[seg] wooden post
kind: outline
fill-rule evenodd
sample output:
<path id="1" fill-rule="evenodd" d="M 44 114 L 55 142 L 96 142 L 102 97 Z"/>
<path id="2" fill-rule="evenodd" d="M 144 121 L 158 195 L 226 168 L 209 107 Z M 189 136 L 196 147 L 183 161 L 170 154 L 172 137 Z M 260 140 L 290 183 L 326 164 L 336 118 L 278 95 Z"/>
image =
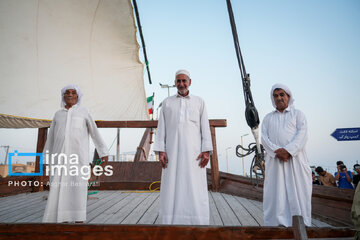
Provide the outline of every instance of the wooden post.
<path id="1" fill-rule="evenodd" d="M 48 128 L 39 128 L 38 131 L 38 136 L 36 152 L 38 153 L 42 153 L 46 142 Z M 35 181 L 38 181 L 39 185 L 40 186 L 35 187 L 34 185 L 33 190 L 35 192 L 43 191 L 43 185 L 44 177 L 43 175 L 44 171 L 43 171 L 41 176 L 37 176 L 35 177 Z M 36 159 L 35 168 L 35 172 L 40 172 L 40 157 L 37 156 Z M 44 164 L 44 163 L 45 162 L 41 163 Z"/>
<path id="2" fill-rule="evenodd" d="M 98 177 L 97 177 L 91 172 L 91 176 L 89 182 L 89 184 L 94 181 L 93 185 L 91 186 L 95 187 L 99 187 L 101 183 L 99 182 L 103 182 L 105 177 L 104 174 Z M 102 160 L 101 159 L 98 153 L 96 148 L 95 147 L 94 152 L 92 164 L 92 168 L 91 171 L 93 170 L 93 167 L 95 167 L 98 159 Z M 104 164 L 101 165 L 104 166 Z"/>
<path id="3" fill-rule="evenodd" d="M 6 148 L 5 162 L 4 165 L 7 165 L 9 163 L 7 162 L 8 160 L 9 147 L 11 146 L 1 146 Z"/>
<path id="4" fill-rule="evenodd" d="M 96 164 L 96 160 L 99 160 L 100 158 L 99 154 L 98 153 L 96 148 L 94 149 L 93 162 L 94 167 Z"/>
<path id="5" fill-rule="evenodd" d="M 308 240 L 308 238 L 304 222 L 302 216 L 293 216 L 292 219 L 293 224 L 293 228 L 294 236 L 296 240 Z"/>
<path id="6" fill-rule="evenodd" d="M 212 154 L 210 159 L 211 167 L 212 187 L 212 191 L 217 192 L 219 191 L 220 183 L 220 177 L 219 173 L 218 160 L 216 142 L 215 126 L 210 126 L 212 140 L 213 150 L 213 154 Z"/>
<path id="7" fill-rule="evenodd" d="M 117 128 L 117 138 L 116 153 L 116 160 L 114 161 L 120 161 L 120 128 Z"/>
<path id="8" fill-rule="evenodd" d="M 151 128 L 146 128 L 140 143 L 137 149 L 136 154 L 134 158 L 134 162 L 145 161 L 147 161 L 148 156 L 150 149 L 151 139 L 150 141 L 151 135 Z"/>

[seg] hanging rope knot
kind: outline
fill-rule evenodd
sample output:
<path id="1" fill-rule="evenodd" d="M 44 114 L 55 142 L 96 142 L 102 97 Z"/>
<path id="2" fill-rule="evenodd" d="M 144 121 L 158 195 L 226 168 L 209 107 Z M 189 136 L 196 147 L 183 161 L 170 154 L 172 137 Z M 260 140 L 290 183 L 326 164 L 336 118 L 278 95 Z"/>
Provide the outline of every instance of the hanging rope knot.
<path id="1" fill-rule="evenodd" d="M 260 184 L 258 183 L 261 175 L 264 179 L 265 177 L 265 172 L 264 151 L 264 147 L 260 144 L 261 150 L 260 154 L 257 149 L 256 143 L 250 143 L 247 148 L 243 147 L 242 145 L 238 145 L 236 148 L 236 156 L 240 158 L 245 157 L 255 152 L 255 155 L 252 160 L 250 168 L 250 176 L 252 183 L 253 181 L 253 175 L 252 175 L 254 172 L 256 179 L 256 185 Z M 241 153 L 240 150 L 244 150 L 244 154 Z"/>

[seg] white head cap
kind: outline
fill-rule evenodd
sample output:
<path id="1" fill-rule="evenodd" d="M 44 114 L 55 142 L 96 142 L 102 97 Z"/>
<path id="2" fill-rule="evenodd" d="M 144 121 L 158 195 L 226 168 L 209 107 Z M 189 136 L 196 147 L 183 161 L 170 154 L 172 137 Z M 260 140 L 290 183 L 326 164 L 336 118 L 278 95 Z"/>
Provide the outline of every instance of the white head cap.
<path id="1" fill-rule="evenodd" d="M 270 93 L 270 97 L 272 101 L 272 105 L 273 105 L 275 109 L 276 107 L 276 105 L 274 100 L 273 93 L 275 89 L 281 89 L 285 91 L 290 97 L 289 98 L 288 107 L 292 106 L 295 99 L 294 98 L 290 90 L 287 86 L 283 84 L 278 83 L 274 85 L 273 85 Z"/>
<path id="2" fill-rule="evenodd" d="M 187 70 L 181 69 L 182 70 L 178 70 L 175 75 L 175 78 L 178 76 L 176 75 L 183 74 L 185 75 L 188 76 L 189 80 L 191 78 L 190 75 L 190 74 Z"/>
<path id="3" fill-rule="evenodd" d="M 61 106 L 62 108 L 65 107 L 66 104 L 64 99 L 64 95 L 66 91 L 67 90 L 71 89 L 75 89 L 78 96 L 77 105 L 80 105 L 81 99 L 83 95 L 80 89 L 77 85 L 73 84 L 69 84 L 71 85 L 67 85 L 66 87 L 62 88 L 61 93 Z"/>

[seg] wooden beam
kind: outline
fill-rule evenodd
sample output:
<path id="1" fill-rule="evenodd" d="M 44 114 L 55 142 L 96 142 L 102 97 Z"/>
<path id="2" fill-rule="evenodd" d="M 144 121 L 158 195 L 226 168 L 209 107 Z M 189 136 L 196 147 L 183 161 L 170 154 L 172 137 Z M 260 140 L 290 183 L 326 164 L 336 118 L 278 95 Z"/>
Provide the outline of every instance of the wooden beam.
<path id="1" fill-rule="evenodd" d="M 218 192 L 219 191 L 220 183 L 219 171 L 218 162 L 217 152 L 216 139 L 215 128 L 216 127 L 212 126 L 210 128 L 212 140 L 213 149 L 213 153 L 210 158 L 211 168 L 212 185 L 212 189 L 214 192 Z"/>
<path id="2" fill-rule="evenodd" d="M 160 188 L 160 179 L 159 182 L 153 183 L 156 181 L 142 181 L 134 182 L 136 181 L 129 182 L 124 182 L 126 181 L 120 182 L 101 182 L 100 185 L 96 186 L 91 186 L 89 190 L 90 192 L 94 190 L 117 190 L 121 189 L 122 191 L 131 190 L 147 191 L 151 190 L 155 190 L 156 188 Z M 151 186 L 151 189 L 148 188 Z"/>
<path id="3" fill-rule="evenodd" d="M 292 219 L 293 225 L 293 229 L 295 240 L 308 240 L 307 234 L 304 222 L 302 216 L 293 216 Z"/>
<path id="4" fill-rule="evenodd" d="M 144 132 L 143 136 L 137 149 L 136 152 L 134 159 L 134 162 L 145 161 L 147 160 L 149 154 L 151 143 L 150 145 L 151 128 L 147 128 Z"/>
<path id="5" fill-rule="evenodd" d="M 157 128 L 158 121 L 156 120 L 148 120 L 146 121 L 96 121 L 97 126 L 100 128 Z M 213 120 L 209 120 L 209 122 L 210 126 L 217 127 L 226 127 L 227 123 L 226 119 L 211 119 Z"/>
<path id="6" fill-rule="evenodd" d="M 117 138 L 116 148 L 116 152 L 115 161 L 120 161 L 120 128 L 117 128 L 117 135 L 116 140 Z"/>
<path id="7" fill-rule="evenodd" d="M 96 121 L 97 127 L 100 128 L 156 128 L 157 126 L 157 122 L 159 121 L 152 120 L 148 120 L 146 121 Z"/>
<path id="8" fill-rule="evenodd" d="M 229 227 L 198 226 L 154 225 L 121 225 L 99 224 L 6 224 L 2 223 L 0 226 L 0 239 L 14 240 L 23 239 L 40 240 L 44 239 L 48 240 L 57 239 L 99 239 L 103 240 L 112 239 L 169 239 L 173 240 L 194 239 L 223 239 L 227 240 L 238 239 L 248 240 L 253 239 L 294 239 L 292 228 L 274 227 L 237 227 L 233 226 Z M 342 239 L 354 236 L 355 231 L 347 228 L 307 228 L 307 233 L 310 238 L 340 238 Z"/>
<path id="9" fill-rule="evenodd" d="M 311 204 L 312 204 L 312 216 L 315 218 L 334 226 L 343 227 L 350 227 L 354 225 L 351 219 L 351 214 L 352 199 L 354 194 L 354 190 L 348 189 L 341 189 L 334 187 L 330 187 L 313 185 Z M 227 173 L 219 172 L 220 178 L 220 186 L 219 190 L 220 192 L 256 200 L 262 201 L 263 197 L 263 184 L 261 180 L 259 185 L 255 187 L 251 182 L 250 178 Z"/>
<path id="10" fill-rule="evenodd" d="M 39 128 L 38 131 L 38 137 L 36 151 L 38 153 L 42 153 L 46 142 L 48 128 Z M 40 157 L 37 156 L 36 159 L 35 167 L 35 171 L 36 173 L 40 172 Z M 42 184 L 38 184 L 40 185 L 36 187 L 34 185 L 33 190 L 35 192 L 43 191 L 43 186 Z M 35 177 L 35 181 L 42 183 L 44 179 L 43 173 L 42 176 L 39 176 Z M 44 163 L 45 162 L 41 163 L 44 164 Z"/>
<path id="11" fill-rule="evenodd" d="M 217 127 L 227 127 L 227 120 L 225 119 L 211 119 L 213 120 L 209 120 L 209 122 L 210 126 Z"/>
<path id="12" fill-rule="evenodd" d="M 20 194 L 21 193 L 32 192 L 33 190 L 34 178 L 35 180 L 34 176 L 9 176 L 5 178 L 0 178 L 0 197 L 2 197 Z M 25 182 L 28 183 L 24 186 L 21 185 L 21 182 Z"/>
<path id="13" fill-rule="evenodd" d="M 348 189 L 343 189 L 335 187 L 331 187 L 320 185 L 313 185 L 313 189 L 312 194 L 313 197 L 318 197 L 325 198 L 331 200 L 345 202 L 352 204 L 354 196 L 354 190 Z"/>
<path id="14" fill-rule="evenodd" d="M 258 201 L 262 201 L 263 199 L 263 189 L 262 184 L 259 184 L 259 186 L 255 186 L 254 183 L 252 183 L 250 178 L 233 174 L 223 172 L 219 171 L 220 179 L 220 185 L 219 192 L 247 198 L 248 199 L 253 199 Z M 211 184 L 211 169 L 208 169 L 207 173 L 208 177 L 208 184 L 212 185 Z"/>
<path id="15" fill-rule="evenodd" d="M 223 172 L 219 171 L 221 180 L 229 180 L 233 182 L 239 182 L 244 184 L 251 185 L 253 186 L 256 182 L 256 179 L 251 180 L 251 178 L 239 175 Z M 263 179 L 258 179 L 259 183 L 258 186 L 262 188 L 263 186 Z"/>

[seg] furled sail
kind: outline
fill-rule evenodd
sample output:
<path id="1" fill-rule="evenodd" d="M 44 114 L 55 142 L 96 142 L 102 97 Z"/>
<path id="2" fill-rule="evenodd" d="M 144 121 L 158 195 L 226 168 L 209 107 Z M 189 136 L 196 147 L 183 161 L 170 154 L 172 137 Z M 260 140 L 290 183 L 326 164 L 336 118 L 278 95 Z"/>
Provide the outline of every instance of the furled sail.
<path id="1" fill-rule="evenodd" d="M 149 120 L 147 110 L 143 76 L 143 66 L 139 58 L 139 47 L 136 37 L 136 29 L 131 0 L 0 0 L 0 127 L 4 128 L 43 127 L 49 126 L 55 111 L 60 108 L 60 89 L 66 85 L 73 83 L 79 85 L 83 93 L 82 104 L 91 110 L 94 120 Z"/>

